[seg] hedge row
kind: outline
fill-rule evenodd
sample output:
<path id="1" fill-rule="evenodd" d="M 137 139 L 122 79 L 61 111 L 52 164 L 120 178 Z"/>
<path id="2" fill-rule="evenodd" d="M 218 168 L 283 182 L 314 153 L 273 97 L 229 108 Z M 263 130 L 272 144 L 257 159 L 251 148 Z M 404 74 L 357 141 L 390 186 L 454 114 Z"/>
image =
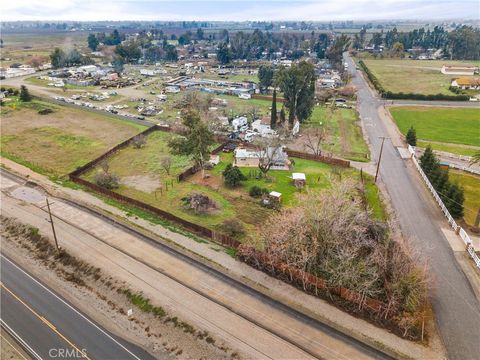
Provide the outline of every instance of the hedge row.
<path id="1" fill-rule="evenodd" d="M 434 94 L 427 95 L 423 94 L 413 93 L 402 93 L 404 92 L 395 93 L 390 91 L 386 91 L 377 78 L 370 70 L 362 60 L 358 61 L 360 66 L 366 74 L 369 80 L 382 97 L 386 99 L 399 99 L 418 100 L 427 101 L 431 100 L 436 101 L 440 100 L 447 101 L 468 101 L 470 96 L 464 95 L 456 95 Z"/>

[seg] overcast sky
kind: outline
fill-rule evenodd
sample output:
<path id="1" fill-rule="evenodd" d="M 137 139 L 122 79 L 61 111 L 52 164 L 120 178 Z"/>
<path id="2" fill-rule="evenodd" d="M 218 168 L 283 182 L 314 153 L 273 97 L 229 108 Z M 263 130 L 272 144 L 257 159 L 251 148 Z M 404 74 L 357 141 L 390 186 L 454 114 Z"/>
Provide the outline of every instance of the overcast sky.
<path id="1" fill-rule="evenodd" d="M 478 19 L 480 15 L 480 0 L 304 0 L 300 1 L 278 0 L 215 0 L 211 1 L 189 0 L 37 0 L 2 0 L 0 19 L 4 21 L 21 20 L 213 20 L 234 20 L 238 21 L 249 20 L 317 20 L 321 21 L 342 20 L 426 19 Z"/>

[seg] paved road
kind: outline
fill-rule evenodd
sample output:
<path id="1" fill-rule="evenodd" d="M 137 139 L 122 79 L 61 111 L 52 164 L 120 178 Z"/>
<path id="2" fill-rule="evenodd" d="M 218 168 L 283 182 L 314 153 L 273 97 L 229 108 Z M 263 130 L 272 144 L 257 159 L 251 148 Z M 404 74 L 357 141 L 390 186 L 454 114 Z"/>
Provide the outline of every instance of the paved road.
<path id="1" fill-rule="evenodd" d="M 24 343 L 32 357 L 39 359 L 62 358 L 113 359 L 153 359 L 153 357 L 143 350 L 122 340 L 117 339 L 102 329 L 11 261 L 1 254 L 1 318 L 2 324 L 15 333 Z"/>
<path id="2" fill-rule="evenodd" d="M 412 240 L 415 247 L 419 249 L 422 257 L 428 260 L 432 272 L 435 278 L 435 290 L 430 294 L 436 320 L 450 359 L 467 360 L 480 359 L 480 306 L 467 279 L 456 261 L 452 250 L 439 226 L 447 224 L 442 217 L 439 209 L 434 203 L 422 184 L 409 161 L 401 159 L 396 150 L 388 140 L 385 145 L 380 168 L 380 176 L 386 187 L 390 196 L 404 235 Z M 358 108 L 369 139 L 372 145 L 375 160 L 378 160 L 380 145 L 379 137 L 389 135 L 377 111 L 383 107 L 383 101 L 374 96 L 370 90 L 363 76 L 355 70 L 355 66 L 351 58 L 346 58 L 349 64 L 349 69 L 353 76 L 352 82 L 358 89 Z"/>
<path id="3" fill-rule="evenodd" d="M 398 105 L 407 106 L 411 105 L 416 106 L 414 105 L 427 106 L 440 106 L 455 107 L 476 108 L 480 108 L 480 102 L 460 101 L 432 101 L 410 100 L 382 100 L 385 104 L 392 105 Z"/>
<path id="4" fill-rule="evenodd" d="M 115 273 L 117 278 L 144 292 L 149 297 L 174 308 L 183 319 L 187 320 L 227 339 L 243 351 L 253 354 L 252 358 L 297 359 L 317 358 L 328 359 L 385 359 L 389 357 L 258 292 L 232 279 L 227 276 L 154 241 L 131 232 L 93 214 L 61 200 L 52 198 L 52 212 L 56 217 L 56 230 L 62 247 L 76 255 L 88 256 L 90 261 Z M 2 193 L 3 213 L 7 216 L 17 217 L 40 229 L 42 233 L 50 233 L 49 225 L 45 220 L 45 212 L 34 206 L 25 204 Z M 2 171 L 2 191 L 7 192 L 25 201 L 43 205 L 43 200 L 33 189 L 16 185 L 15 180 L 4 176 Z"/>

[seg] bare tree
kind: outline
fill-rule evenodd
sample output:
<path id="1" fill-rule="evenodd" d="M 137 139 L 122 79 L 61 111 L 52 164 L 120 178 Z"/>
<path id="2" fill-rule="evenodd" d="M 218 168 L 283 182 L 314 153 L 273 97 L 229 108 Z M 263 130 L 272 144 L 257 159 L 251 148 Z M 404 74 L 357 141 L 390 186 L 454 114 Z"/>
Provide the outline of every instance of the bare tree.
<path id="1" fill-rule="evenodd" d="M 161 166 L 165 171 L 168 174 L 166 175 L 170 175 L 170 173 L 171 167 L 173 162 L 171 157 L 169 156 L 163 156 L 161 159 Z"/>
<path id="2" fill-rule="evenodd" d="M 108 161 L 105 159 L 104 159 L 100 161 L 99 165 L 105 174 L 108 174 L 109 173 L 109 169 L 110 169 Z"/>
<path id="3" fill-rule="evenodd" d="M 298 205 L 294 208 L 286 208 L 271 216 L 263 226 L 259 237 L 263 251 L 259 252 L 243 244 L 240 248 L 240 253 L 248 262 L 274 274 L 280 271 L 288 271 L 288 274 L 282 273 L 282 279 L 287 274 L 292 282 L 301 281 L 304 289 L 312 289 L 312 284 L 308 282 L 308 274 L 320 274 L 328 288 L 343 288 L 352 291 L 350 300 L 355 302 L 361 309 L 365 304 L 366 297 L 388 299 L 387 306 L 373 311 L 377 311 L 377 316 L 382 316 L 395 322 L 406 338 L 417 334 L 425 306 L 427 304 L 429 279 L 426 275 L 426 268 L 411 252 L 401 238 L 393 238 L 386 225 L 371 218 L 371 212 L 363 210 L 361 197 L 357 195 L 356 183 L 351 179 L 333 183 L 331 189 L 301 196 Z M 299 272 L 294 276 L 296 269 L 305 272 L 299 280 Z"/>
<path id="4" fill-rule="evenodd" d="M 259 160 L 258 166 L 261 172 L 266 175 L 275 162 L 280 160 L 284 158 L 284 152 L 282 144 L 279 138 L 274 137 L 270 138 L 263 137 L 255 139 L 253 143 Z"/>
<path id="5" fill-rule="evenodd" d="M 314 128 L 316 129 L 311 129 L 307 131 L 305 135 L 305 139 L 304 148 L 312 153 L 317 156 L 319 156 L 323 153 L 321 148 L 322 144 L 326 137 L 325 131 L 323 129 L 319 128 Z"/>

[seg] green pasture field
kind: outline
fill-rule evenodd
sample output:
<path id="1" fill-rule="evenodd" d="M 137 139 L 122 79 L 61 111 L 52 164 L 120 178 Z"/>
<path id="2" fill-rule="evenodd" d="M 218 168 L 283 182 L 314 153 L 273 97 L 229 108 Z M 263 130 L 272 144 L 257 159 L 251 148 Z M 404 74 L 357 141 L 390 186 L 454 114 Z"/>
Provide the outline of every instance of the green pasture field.
<path id="1" fill-rule="evenodd" d="M 406 107 L 391 107 L 390 111 L 400 131 L 405 135 L 412 125 L 416 130 L 417 138 L 419 141 L 417 145 L 422 146 L 431 145 L 433 149 L 465 155 L 471 155 L 476 151 L 480 151 L 480 109 L 472 108 L 455 108 L 416 106 L 410 106 Z"/>

